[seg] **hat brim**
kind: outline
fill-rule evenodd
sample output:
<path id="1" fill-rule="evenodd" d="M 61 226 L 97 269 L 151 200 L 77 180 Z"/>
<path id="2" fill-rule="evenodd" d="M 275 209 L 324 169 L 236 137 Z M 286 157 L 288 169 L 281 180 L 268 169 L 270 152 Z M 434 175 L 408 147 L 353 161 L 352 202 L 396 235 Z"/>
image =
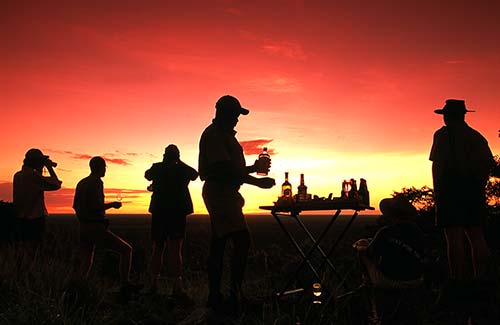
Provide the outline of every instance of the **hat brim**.
<path id="1" fill-rule="evenodd" d="M 401 198 L 394 197 L 392 198 L 386 198 L 380 201 L 379 208 L 383 215 L 394 217 L 398 219 L 405 220 L 415 220 L 418 215 L 418 213 L 416 209 L 410 202 L 405 199 Z"/>
<path id="2" fill-rule="evenodd" d="M 249 114 L 249 110 L 245 108 L 241 107 L 240 110 L 240 114 L 243 115 L 247 115 Z"/>
<path id="3" fill-rule="evenodd" d="M 442 115 L 446 113 L 447 111 L 444 109 L 437 109 L 433 111 L 437 114 L 438 114 Z M 464 113 L 469 112 L 476 112 L 473 110 L 468 110 L 466 109 Z"/>

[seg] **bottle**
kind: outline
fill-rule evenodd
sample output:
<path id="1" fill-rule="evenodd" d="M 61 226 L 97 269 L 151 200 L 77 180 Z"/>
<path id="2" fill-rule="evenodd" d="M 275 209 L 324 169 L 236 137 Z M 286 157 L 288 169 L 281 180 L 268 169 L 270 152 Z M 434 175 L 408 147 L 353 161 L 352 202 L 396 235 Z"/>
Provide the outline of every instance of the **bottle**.
<path id="1" fill-rule="evenodd" d="M 370 206 L 370 202 L 369 193 L 367 186 L 366 180 L 363 178 L 360 179 L 359 193 L 361 201 L 364 205 L 369 206 Z"/>
<path id="2" fill-rule="evenodd" d="M 341 198 L 346 199 L 348 198 L 348 196 L 350 189 L 350 182 L 349 182 L 345 180 L 342 183 Z"/>
<path id="3" fill-rule="evenodd" d="M 300 185 L 298 186 L 297 197 L 297 201 L 304 202 L 302 201 L 307 201 L 307 187 L 304 182 L 304 174 L 300 174 Z"/>
<path id="4" fill-rule="evenodd" d="M 263 149 L 262 153 L 260 153 L 258 157 L 259 161 L 261 160 L 265 160 L 270 161 L 270 155 L 268 154 L 267 147 L 263 147 Z M 268 175 L 268 173 L 267 171 L 263 172 L 259 171 L 258 170 L 257 175 L 266 176 Z"/>
<path id="5" fill-rule="evenodd" d="M 288 172 L 285 172 L 285 180 L 283 184 L 282 185 L 282 197 L 285 198 L 292 198 L 292 187 L 288 180 Z"/>
<path id="6" fill-rule="evenodd" d="M 359 196 L 357 188 L 356 180 L 352 178 L 351 177 L 350 184 L 350 188 L 351 186 L 348 196 L 349 199 L 358 199 Z"/>

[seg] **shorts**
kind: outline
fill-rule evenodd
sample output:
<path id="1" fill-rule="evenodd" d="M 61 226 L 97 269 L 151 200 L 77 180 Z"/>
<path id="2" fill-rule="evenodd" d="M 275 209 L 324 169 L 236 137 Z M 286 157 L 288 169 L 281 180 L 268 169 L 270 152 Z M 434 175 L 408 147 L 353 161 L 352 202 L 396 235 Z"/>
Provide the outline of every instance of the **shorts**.
<path id="1" fill-rule="evenodd" d="M 164 241 L 168 239 L 184 239 L 186 230 L 186 215 L 182 214 L 156 213 L 152 213 L 151 230 L 151 239 L 155 241 Z"/>
<path id="2" fill-rule="evenodd" d="M 15 239 L 19 241 L 36 242 L 42 241 L 45 230 L 45 218 L 43 217 L 33 219 L 23 219 L 17 218 L 15 225 Z"/>
<path id="3" fill-rule="evenodd" d="M 487 210 L 485 190 L 485 186 L 472 180 L 461 180 L 460 185 L 457 180 L 448 184 L 436 197 L 436 225 L 439 227 L 447 227 L 458 226 L 467 227 L 480 226 L 485 224 L 487 214 Z"/>
<path id="4" fill-rule="evenodd" d="M 107 227 L 104 223 L 96 222 L 94 223 L 80 223 L 80 243 L 86 245 L 90 245 L 99 247 L 103 247 L 113 249 L 117 241 L 122 239 L 107 229 Z"/>
<path id="5" fill-rule="evenodd" d="M 230 233 L 248 229 L 242 209 L 245 202 L 238 189 L 226 184 L 206 181 L 203 187 L 202 195 L 210 217 L 212 234 L 218 237 L 222 237 Z"/>

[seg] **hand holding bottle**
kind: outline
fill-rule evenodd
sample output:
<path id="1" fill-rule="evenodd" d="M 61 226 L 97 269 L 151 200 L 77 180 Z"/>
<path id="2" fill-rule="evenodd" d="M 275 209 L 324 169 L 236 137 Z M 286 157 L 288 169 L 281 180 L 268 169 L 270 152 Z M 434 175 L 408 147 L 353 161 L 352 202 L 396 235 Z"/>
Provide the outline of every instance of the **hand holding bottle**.
<path id="1" fill-rule="evenodd" d="M 259 159 L 256 160 L 254 164 L 256 170 L 258 175 L 267 176 L 271 166 L 271 161 L 270 156 L 267 151 L 267 147 L 264 147 L 262 152 L 263 153 L 259 154 Z"/>

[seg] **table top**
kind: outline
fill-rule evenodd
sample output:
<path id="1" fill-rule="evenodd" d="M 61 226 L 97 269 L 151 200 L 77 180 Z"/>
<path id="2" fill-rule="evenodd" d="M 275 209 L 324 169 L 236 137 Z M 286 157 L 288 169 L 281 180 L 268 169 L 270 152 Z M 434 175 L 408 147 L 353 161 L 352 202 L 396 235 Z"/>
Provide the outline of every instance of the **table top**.
<path id="1" fill-rule="evenodd" d="M 366 205 L 361 202 L 357 200 L 349 199 L 335 199 L 331 200 L 312 200 L 301 202 L 297 202 L 293 201 L 289 202 L 277 202 L 273 205 L 259 206 L 260 209 L 265 210 L 269 210 L 273 212 L 290 212 L 297 213 L 303 211 L 326 210 L 354 210 L 358 211 L 367 210 L 374 210 L 374 208 Z"/>

